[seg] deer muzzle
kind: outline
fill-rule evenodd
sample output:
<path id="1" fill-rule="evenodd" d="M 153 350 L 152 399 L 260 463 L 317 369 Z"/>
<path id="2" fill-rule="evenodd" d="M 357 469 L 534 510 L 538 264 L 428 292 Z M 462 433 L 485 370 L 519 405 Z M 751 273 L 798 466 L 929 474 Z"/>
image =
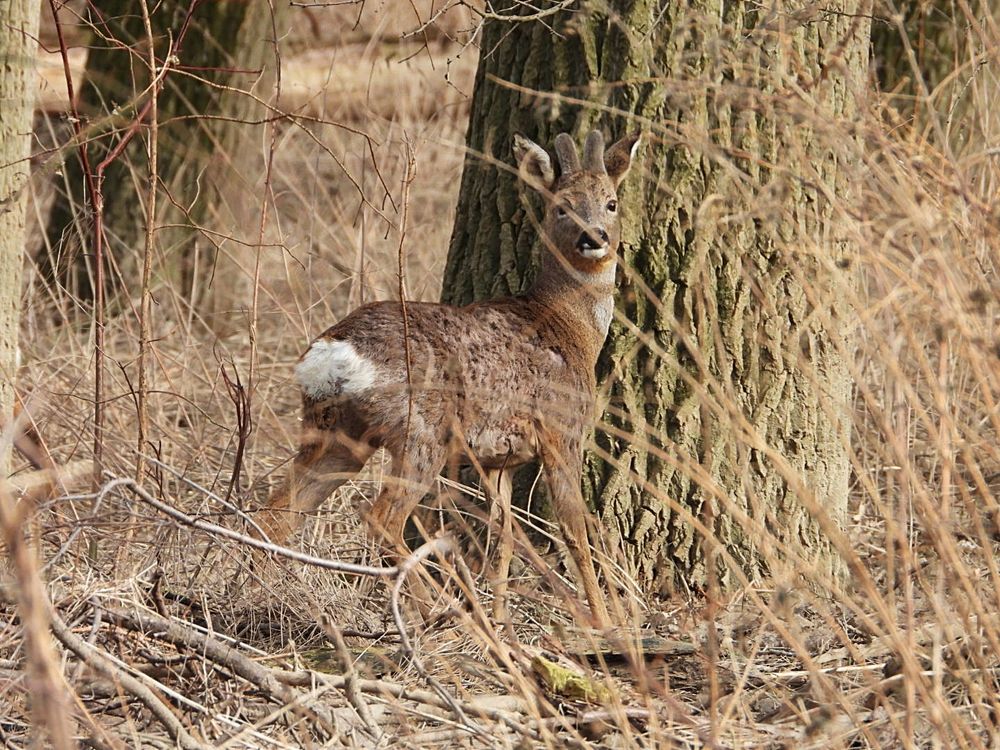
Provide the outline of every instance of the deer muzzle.
<path id="1" fill-rule="evenodd" d="M 607 233 L 604 229 L 596 227 L 591 227 L 581 233 L 576 245 L 579 252 L 586 258 L 596 259 L 604 257 L 608 253 L 609 237 Z"/>

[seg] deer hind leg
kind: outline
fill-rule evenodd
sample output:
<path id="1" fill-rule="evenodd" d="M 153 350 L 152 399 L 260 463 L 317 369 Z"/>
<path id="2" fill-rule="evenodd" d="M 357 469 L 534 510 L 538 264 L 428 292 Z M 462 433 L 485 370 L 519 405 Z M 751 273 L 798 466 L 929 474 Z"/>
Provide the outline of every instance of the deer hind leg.
<path id="1" fill-rule="evenodd" d="M 582 456 L 578 447 L 562 441 L 543 444 L 542 453 L 546 476 L 550 489 L 554 511 L 564 540 L 576 568 L 587 598 L 593 620 L 598 627 L 606 627 L 611 624 L 604 597 L 600 589 L 591 554 L 587 529 L 590 512 L 581 494 L 580 487 L 582 468 Z"/>
<path id="2" fill-rule="evenodd" d="M 301 525 L 304 514 L 315 511 L 329 496 L 362 468 L 374 451 L 374 447 L 367 443 L 353 440 L 341 431 L 307 429 L 285 482 L 269 499 L 266 510 L 259 514 L 259 521 L 273 542 L 283 542 Z"/>
<path id="3" fill-rule="evenodd" d="M 400 446 L 387 445 L 392 461 L 391 472 L 382 491 L 376 499 L 367 513 L 365 519 L 372 537 L 398 552 L 405 553 L 403 533 L 406 522 L 424 496 L 431 488 L 446 461 L 447 453 L 443 445 L 438 443 L 418 443 L 412 440 L 405 450 Z"/>
<path id="4" fill-rule="evenodd" d="M 371 538 L 380 543 L 389 557 L 397 561 L 405 559 L 409 552 L 404 540 L 404 530 L 406 522 L 425 495 L 432 487 L 446 460 L 446 451 L 438 444 L 415 445 L 411 443 L 406 452 L 394 445 L 386 445 L 392 459 L 391 475 L 387 477 L 382 491 L 365 515 L 365 521 Z M 430 616 L 433 604 L 437 597 L 429 580 L 419 569 L 411 573 L 407 579 L 407 588 L 421 617 L 426 621 Z"/>

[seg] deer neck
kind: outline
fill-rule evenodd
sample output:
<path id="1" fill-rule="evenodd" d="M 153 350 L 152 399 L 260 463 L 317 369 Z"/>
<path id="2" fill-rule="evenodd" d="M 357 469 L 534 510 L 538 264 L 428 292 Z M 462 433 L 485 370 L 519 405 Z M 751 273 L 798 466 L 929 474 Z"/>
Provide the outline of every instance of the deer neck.
<path id="1" fill-rule="evenodd" d="M 578 269 L 566 262 L 554 257 L 546 257 L 529 295 L 558 315 L 575 329 L 586 334 L 582 337 L 589 343 L 595 360 L 606 338 L 613 315 L 614 306 L 616 262 L 612 261 L 603 264 L 597 271 L 590 273 Z"/>

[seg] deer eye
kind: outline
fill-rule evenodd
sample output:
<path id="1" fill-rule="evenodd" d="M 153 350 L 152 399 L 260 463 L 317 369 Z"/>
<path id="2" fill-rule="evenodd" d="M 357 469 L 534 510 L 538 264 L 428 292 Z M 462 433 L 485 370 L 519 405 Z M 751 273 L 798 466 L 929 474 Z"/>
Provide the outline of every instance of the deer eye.
<path id="1" fill-rule="evenodd" d="M 570 208 L 567 204 L 559 204 L 556 208 L 556 212 L 557 216 L 561 218 L 566 217 Z"/>
<path id="2" fill-rule="evenodd" d="M 613 213 L 617 211 L 618 205 L 617 200 L 610 200 L 606 206 L 607 210 Z"/>

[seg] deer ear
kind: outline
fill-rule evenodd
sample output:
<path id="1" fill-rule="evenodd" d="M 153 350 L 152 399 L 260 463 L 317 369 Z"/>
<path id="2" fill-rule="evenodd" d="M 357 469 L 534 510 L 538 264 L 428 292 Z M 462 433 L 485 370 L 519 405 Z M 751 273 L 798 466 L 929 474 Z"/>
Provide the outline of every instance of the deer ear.
<path id="1" fill-rule="evenodd" d="M 604 158 L 606 171 L 617 189 L 631 167 L 640 144 L 641 132 L 635 132 L 624 137 L 615 143 L 606 150 Z"/>
<path id="2" fill-rule="evenodd" d="M 549 191 L 556 181 L 549 154 L 542 148 L 532 141 L 515 133 L 513 150 L 520 177 L 527 184 L 539 191 Z"/>

